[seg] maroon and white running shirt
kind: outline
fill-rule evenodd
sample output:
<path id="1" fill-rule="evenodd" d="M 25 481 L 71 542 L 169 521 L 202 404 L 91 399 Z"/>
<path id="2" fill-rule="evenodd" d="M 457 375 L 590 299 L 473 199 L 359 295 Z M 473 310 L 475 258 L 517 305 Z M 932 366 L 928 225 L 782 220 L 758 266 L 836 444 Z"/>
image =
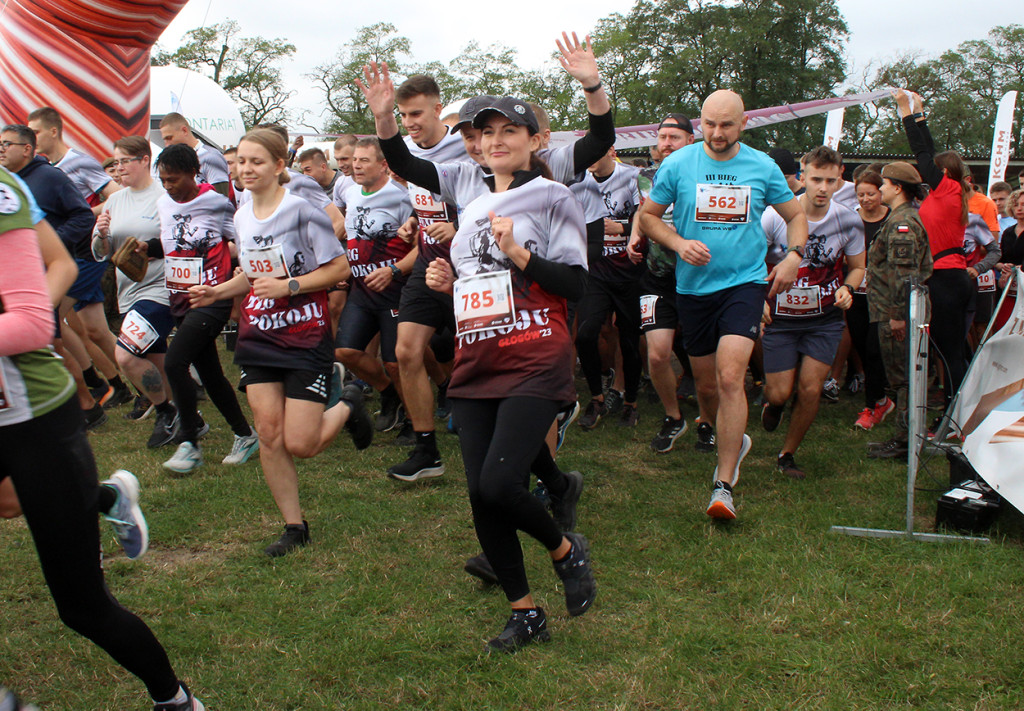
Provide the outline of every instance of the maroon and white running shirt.
<path id="1" fill-rule="evenodd" d="M 796 280 L 790 291 L 779 295 L 770 304 L 772 311 L 772 327 L 779 328 L 791 323 L 802 328 L 809 326 L 819 320 L 841 319 L 841 313 L 835 305 L 835 292 L 843 282 L 845 257 L 861 254 L 865 251 L 864 225 L 859 215 L 833 200 L 826 214 L 820 221 L 808 221 L 808 238 Z M 785 256 L 787 245 L 786 221 L 770 206 L 762 215 L 762 225 L 768 241 L 767 262 L 773 264 L 780 262 Z"/>
<path id="2" fill-rule="evenodd" d="M 437 222 L 450 222 L 458 226 L 458 203 L 446 202 L 439 196 L 411 183 L 408 186 L 408 194 L 419 223 L 417 268 L 424 269 L 432 261 L 437 258 L 449 259 L 449 243 L 438 243 L 426 233 L 426 227 Z M 407 136 L 403 139 L 412 155 L 435 163 L 475 163 L 466 151 L 464 143 L 460 135 L 447 133 L 440 142 L 429 148 L 422 148 Z"/>
<path id="3" fill-rule="evenodd" d="M 176 202 L 167 194 L 162 195 L 157 202 L 161 228 L 161 241 L 164 253 L 165 282 L 170 294 L 170 304 L 173 315 L 180 317 L 189 311 L 188 288 L 200 284 L 217 285 L 232 278 L 231 259 L 227 242 L 235 241 L 234 208 L 229 199 L 214 190 L 211 184 L 202 184 L 197 198 L 185 203 Z M 230 311 L 230 301 L 226 300 L 208 308 L 219 312 Z"/>
<path id="4" fill-rule="evenodd" d="M 454 368 L 448 393 L 453 397 L 474 398 L 503 398 L 513 394 L 567 402 L 576 398 L 572 374 L 572 344 L 567 325 L 566 299 L 548 292 L 522 272 L 499 248 L 491 231 L 489 212 L 513 220 L 513 237 L 517 243 L 543 259 L 571 265 L 587 266 L 585 225 L 580 205 L 566 186 L 540 177 L 499 193 L 488 192 L 479 196 L 463 209 L 459 230 L 451 243 L 451 257 L 458 278 L 507 271 L 510 278 L 515 322 L 511 325 L 458 335 Z"/>
<path id="5" fill-rule="evenodd" d="M 254 365 L 300 370 L 325 370 L 333 361 L 333 341 L 329 319 L 326 289 L 278 299 L 259 299 L 250 291 L 243 301 L 235 359 L 239 365 Z M 242 205 L 235 216 L 239 263 L 250 278 L 263 275 L 293 278 L 310 272 L 346 253 L 335 235 L 328 215 L 287 191 L 273 215 L 261 220 L 254 216 L 252 201 Z"/>
<path id="6" fill-rule="evenodd" d="M 390 180 L 384 187 L 374 193 L 364 194 L 362 186 L 355 184 L 344 194 L 347 207 L 346 218 L 347 254 L 352 273 L 352 288 L 360 291 L 374 307 L 398 309 L 402 287 L 407 281 L 406 277 L 394 278 L 383 292 L 376 292 L 365 286 L 365 277 L 376 270 L 397 263 L 411 251 L 412 245 L 397 237 L 397 230 L 413 213 L 408 192 L 396 182 Z"/>

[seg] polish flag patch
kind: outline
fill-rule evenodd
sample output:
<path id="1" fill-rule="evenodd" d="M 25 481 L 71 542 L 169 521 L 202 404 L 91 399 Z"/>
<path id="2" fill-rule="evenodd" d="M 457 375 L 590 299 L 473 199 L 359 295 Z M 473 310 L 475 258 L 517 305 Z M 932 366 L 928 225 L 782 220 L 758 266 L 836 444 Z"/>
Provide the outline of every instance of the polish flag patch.
<path id="1" fill-rule="evenodd" d="M 910 231 L 909 226 L 903 225 L 899 225 L 897 228 L 898 233 L 907 233 Z"/>

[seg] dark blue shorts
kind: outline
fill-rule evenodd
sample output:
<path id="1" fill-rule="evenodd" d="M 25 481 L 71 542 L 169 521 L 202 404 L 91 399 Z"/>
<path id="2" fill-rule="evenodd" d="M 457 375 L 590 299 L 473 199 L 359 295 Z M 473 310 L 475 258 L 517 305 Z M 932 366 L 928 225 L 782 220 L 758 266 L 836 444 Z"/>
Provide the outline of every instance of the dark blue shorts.
<path id="1" fill-rule="evenodd" d="M 845 322 L 839 319 L 799 327 L 770 325 L 766 328 L 762 339 L 764 368 L 766 373 L 776 373 L 796 369 L 800 354 L 824 364 L 832 364 L 842 338 Z"/>
<path id="2" fill-rule="evenodd" d="M 677 313 L 683 342 L 688 354 L 694 358 L 716 353 L 720 337 L 728 335 L 738 335 L 756 341 L 759 335 L 767 291 L 767 284 L 743 284 L 706 295 L 676 294 Z"/>
<path id="3" fill-rule="evenodd" d="M 148 300 L 140 300 L 134 304 L 130 310 L 124 314 L 123 324 L 117 340 L 117 345 L 137 357 L 144 357 L 151 354 L 161 354 L 167 351 L 167 338 L 173 329 L 174 323 L 169 306 Z M 155 340 L 146 347 L 141 349 L 136 346 L 145 344 L 139 342 L 139 332 L 130 333 L 129 318 L 133 311 L 144 319 L 155 331 L 157 336 Z"/>
<path id="4" fill-rule="evenodd" d="M 105 297 L 101 284 L 104 274 L 109 266 L 109 262 L 99 262 L 75 259 L 79 272 L 75 281 L 68 291 L 67 296 L 75 299 L 74 310 L 78 311 L 92 303 L 104 303 Z"/>

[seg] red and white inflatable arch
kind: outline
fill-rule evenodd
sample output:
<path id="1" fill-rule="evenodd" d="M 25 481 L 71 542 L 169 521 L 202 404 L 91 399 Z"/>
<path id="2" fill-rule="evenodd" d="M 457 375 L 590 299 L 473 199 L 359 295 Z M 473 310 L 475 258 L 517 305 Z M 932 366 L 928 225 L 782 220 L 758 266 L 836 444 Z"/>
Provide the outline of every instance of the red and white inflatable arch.
<path id="1" fill-rule="evenodd" d="M 8 0 L 0 26 L 0 119 L 5 123 L 25 123 L 29 112 L 44 105 L 54 107 L 64 118 L 66 142 L 94 156 L 109 155 L 112 142 L 125 135 L 148 135 L 150 102 L 150 48 L 188 0 Z"/>

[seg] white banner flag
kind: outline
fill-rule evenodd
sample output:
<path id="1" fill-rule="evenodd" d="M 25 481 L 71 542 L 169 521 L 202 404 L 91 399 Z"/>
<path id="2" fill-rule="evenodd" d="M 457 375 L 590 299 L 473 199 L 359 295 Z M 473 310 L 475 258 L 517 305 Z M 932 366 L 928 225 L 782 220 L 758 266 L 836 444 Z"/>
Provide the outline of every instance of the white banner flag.
<path id="1" fill-rule="evenodd" d="M 1006 168 L 1011 155 L 1011 147 L 1012 127 L 1017 95 L 1017 91 L 1008 91 L 1002 98 L 998 106 L 992 144 L 988 185 L 1004 180 Z"/>
<path id="2" fill-rule="evenodd" d="M 827 115 L 823 145 L 838 151 L 839 144 L 842 137 L 843 124 L 845 108 L 830 110 Z"/>
<path id="3" fill-rule="evenodd" d="M 1017 299 L 1010 317 L 1004 326 L 987 340 L 976 355 L 971 369 L 961 388 L 953 419 L 965 436 L 963 452 L 977 473 L 1004 498 L 1019 510 L 1024 511 L 1024 299 Z M 1024 272 L 1017 268 L 1014 275 L 1017 294 L 1024 293 Z"/>
<path id="4" fill-rule="evenodd" d="M 876 91 L 841 96 L 747 111 L 748 122 L 746 128 L 751 129 L 816 115 L 891 97 L 893 90 L 890 86 Z M 615 146 L 617 150 L 646 147 L 657 144 L 658 123 L 619 128 L 615 128 L 617 136 Z M 549 146 L 553 148 L 570 144 L 584 135 L 585 131 L 572 131 L 552 132 Z M 700 127 L 699 116 L 691 117 L 693 125 L 695 139 L 701 138 L 702 134 Z"/>

